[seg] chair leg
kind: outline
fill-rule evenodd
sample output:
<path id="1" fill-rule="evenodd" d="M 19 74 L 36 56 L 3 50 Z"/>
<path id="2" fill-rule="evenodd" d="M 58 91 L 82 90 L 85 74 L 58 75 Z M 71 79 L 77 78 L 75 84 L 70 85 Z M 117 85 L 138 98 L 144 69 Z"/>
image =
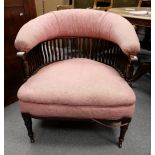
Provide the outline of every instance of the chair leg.
<path id="1" fill-rule="evenodd" d="M 31 115 L 28 113 L 22 113 L 22 116 L 26 127 L 28 132 L 28 135 L 32 144 L 33 143 L 35 142 L 32 129 L 32 122 Z"/>
<path id="2" fill-rule="evenodd" d="M 130 121 L 131 123 L 131 118 L 123 118 L 121 122 L 121 124 L 123 124 L 128 123 L 128 124 L 120 127 L 120 131 L 119 144 L 119 148 L 122 148 L 122 143 L 124 140 L 125 135 L 128 128 Z"/>

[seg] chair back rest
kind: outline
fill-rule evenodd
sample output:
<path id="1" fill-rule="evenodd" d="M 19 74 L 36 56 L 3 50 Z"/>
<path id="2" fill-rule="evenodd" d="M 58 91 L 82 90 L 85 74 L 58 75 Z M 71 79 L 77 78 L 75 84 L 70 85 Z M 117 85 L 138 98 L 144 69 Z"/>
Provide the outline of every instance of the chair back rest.
<path id="1" fill-rule="evenodd" d="M 15 47 L 20 51 L 28 52 L 34 47 L 38 44 L 44 41 L 56 38 L 69 37 L 86 37 L 103 39 L 114 42 L 119 45 L 123 52 L 128 55 L 135 55 L 140 49 L 139 41 L 133 26 L 125 19 L 119 15 L 107 12 L 95 10 L 87 9 L 71 9 L 65 10 L 55 11 L 45 14 L 34 19 L 25 24 L 20 30 L 17 35 L 15 42 Z"/>

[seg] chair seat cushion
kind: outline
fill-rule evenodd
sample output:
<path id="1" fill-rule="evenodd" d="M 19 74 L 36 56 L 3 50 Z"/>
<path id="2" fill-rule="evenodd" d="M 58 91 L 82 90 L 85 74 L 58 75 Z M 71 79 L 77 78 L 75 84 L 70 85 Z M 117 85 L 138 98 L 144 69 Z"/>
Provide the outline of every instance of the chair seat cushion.
<path id="1" fill-rule="evenodd" d="M 31 102 L 34 105 L 39 105 L 42 107 L 55 106 L 53 107 L 61 106 L 59 107 L 66 106 L 70 106 L 73 108 L 78 107 L 107 108 L 119 108 L 132 106 L 132 114 L 133 112 L 133 108 L 135 101 L 135 96 L 133 91 L 127 83 L 119 74 L 115 69 L 109 66 L 96 61 L 91 60 L 83 58 L 77 58 L 56 62 L 48 65 L 39 70 L 36 74 L 29 78 L 20 88 L 18 92 L 18 97 L 21 104 L 24 103 L 24 106 L 21 105 L 21 110 L 25 112 L 26 104 L 28 107 Z"/>
<path id="2" fill-rule="evenodd" d="M 44 67 L 40 70 L 23 84 L 19 90 L 18 93 L 19 100 L 27 102 L 40 103 L 49 104 L 72 105 L 86 105 L 115 106 L 119 106 L 130 105 L 135 103 L 135 96 L 132 90 L 125 80 L 122 78 L 116 70 L 109 66 L 92 60 L 81 58 L 76 58 L 78 59 L 73 59 L 62 61 L 57 62 Z"/>

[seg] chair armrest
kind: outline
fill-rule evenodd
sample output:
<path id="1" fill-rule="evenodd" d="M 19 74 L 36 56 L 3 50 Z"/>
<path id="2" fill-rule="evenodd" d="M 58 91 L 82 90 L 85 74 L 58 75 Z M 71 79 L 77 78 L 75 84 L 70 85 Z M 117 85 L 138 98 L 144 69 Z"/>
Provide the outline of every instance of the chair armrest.
<path id="1" fill-rule="evenodd" d="M 26 53 L 24 52 L 17 52 L 16 56 L 17 54 L 17 58 L 18 57 L 22 59 L 24 59 L 26 55 Z"/>
<path id="2" fill-rule="evenodd" d="M 130 61 L 133 62 L 137 62 L 138 61 L 138 57 L 136 56 L 131 55 L 130 57 Z"/>
<path id="3" fill-rule="evenodd" d="M 28 79 L 29 75 L 29 71 L 28 62 L 26 61 L 26 57 L 27 53 L 23 52 L 17 52 L 16 56 L 17 54 L 17 58 L 18 56 L 22 61 L 22 65 L 24 69 L 24 77 L 23 81 L 26 81 Z"/>
<path id="4" fill-rule="evenodd" d="M 17 57 L 21 58 L 24 72 L 24 81 L 25 81 L 32 75 L 40 69 L 44 64 L 44 62 L 42 52 L 40 48 L 40 45 L 38 45 L 27 53 L 25 52 L 17 52 Z"/>
<path id="5" fill-rule="evenodd" d="M 134 69 L 134 68 L 133 64 L 138 61 L 138 57 L 134 55 L 130 55 L 129 58 L 129 63 L 127 67 L 126 74 L 126 80 L 131 86 L 131 81 L 133 77 Z"/>

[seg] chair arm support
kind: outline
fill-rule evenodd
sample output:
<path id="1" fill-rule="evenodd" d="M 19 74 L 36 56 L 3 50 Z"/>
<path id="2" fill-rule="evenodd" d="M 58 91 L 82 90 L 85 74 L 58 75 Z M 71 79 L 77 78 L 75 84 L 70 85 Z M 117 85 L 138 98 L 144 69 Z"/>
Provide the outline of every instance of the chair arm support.
<path id="1" fill-rule="evenodd" d="M 17 52 L 17 56 L 20 58 L 21 58 L 24 71 L 24 81 L 26 80 L 32 75 L 36 72 L 43 66 L 45 65 L 43 55 L 41 49 L 41 47 L 39 46 L 37 46 L 35 47 L 27 53 L 25 52 Z"/>
<path id="2" fill-rule="evenodd" d="M 133 76 L 134 68 L 133 64 L 138 61 L 138 57 L 133 55 L 130 55 L 129 58 L 129 63 L 127 67 L 126 75 L 126 79 L 129 84 L 130 84 Z"/>
<path id="3" fill-rule="evenodd" d="M 17 54 L 17 57 L 21 58 L 23 67 L 24 69 L 24 75 L 25 73 L 24 77 L 24 81 L 26 81 L 29 77 L 30 76 L 29 73 L 29 68 L 28 61 L 26 59 L 27 53 L 23 52 L 17 52 L 16 56 Z"/>

